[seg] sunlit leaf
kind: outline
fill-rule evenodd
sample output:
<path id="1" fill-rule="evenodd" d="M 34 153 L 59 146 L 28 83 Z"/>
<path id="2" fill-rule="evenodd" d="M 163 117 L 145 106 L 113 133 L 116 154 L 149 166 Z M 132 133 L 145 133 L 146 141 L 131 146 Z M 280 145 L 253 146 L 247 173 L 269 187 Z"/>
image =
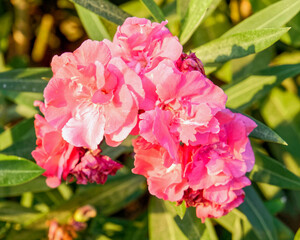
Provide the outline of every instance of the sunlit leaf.
<path id="1" fill-rule="evenodd" d="M 222 37 L 227 37 L 230 35 L 246 31 L 253 29 L 272 28 L 280 27 L 284 25 L 298 13 L 300 9 L 300 1 L 290 0 L 282 0 L 269 6 L 255 14 L 249 17 L 225 33 Z"/>
<path id="2" fill-rule="evenodd" d="M 75 6 L 81 21 L 90 39 L 95 40 L 101 41 L 104 39 L 112 40 L 106 28 L 102 22 L 99 16 L 83 7 L 77 4 L 75 4 Z"/>
<path id="3" fill-rule="evenodd" d="M 126 18 L 130 17 L 130 15 L 112 3 L 108 1 L 104 0 L 72 0 L 73 2 L 78 4 L 87 9 L 112 22 L 116 23 L 118 25 L 122 25 Z"/>
<path id="4" fill-rule="evenodd" d="M 274 146 L 270 145 L 272 152 L 276 158 L 283 161 L 289 170 L 299 175 L 300 173 L 300 150 L 299 146 L 300 138 L 300 101 L 298 96 L 290 92 L 284 91 L 278 88 L 274 88 L 262 106 L 261 113 L 266 123 L 285 139 L 288 145 L 281 148 L 278 146 Z"/>
<path id="5" fill-rule="evenodd" d="M 195 213 L 192 208 L 188 208 L 184 217 L 181 221 L 180 217 L 177 214 L 173 207 L 168 204 L 166 205 L 163 200 L 160 200 L 154 197 L 152 197 L 150 201 L 149 224 L 149 228 L 150 240 L 154 239 L 157 240 L 166 240 L 164 239 L 173 240 L 182 240 L 180 239 L 193 240 L 199 239 L 203 236 L 205 229 L 205 225 L 201 223 L 200 219 L 196 219 Z"/>
<path id="6" fill-rule="evenodd" d="M 28 119 L 24 120 L 13 127 L 9 129 L 6 130 L 0 134 L 0 151 L 1 151 L 10 146 L 14 144 L 13 143 L 26 138 L 29 137 L 33 137 L 34 135 L 34 130 L 33 125 L 34 119 L 32 118 L 30 119 Z"/>
<path id="7" fill-rule="evenodd" d="M 252 104 L 253 102 L 258 100 L 268 94 L 272 88 L 276 86 L 282 82 L 286 78 L 295 76 L 300 74 L 300 64 L 293 64 L 291 65 L 284 65 L 271 67 L 258 72 L 251 76 L 247 78 L 237 82 L 228 85 L 223 88 L 228 97 L 227 103 L 227 107 L 238 109 L 243 109 Z"/>
<path id="8" fill-rule="evenodd" d="M 10 186 L 22 184 L 31 180 L 41 175 L 44 171 L 44 169 L 43 169 L 36 164 L 28 160 L 13 156 L 9 156 L 1 154 L 0 157 L 0 186 Z"/>
<path id="9" fill-rule="evenodd" d="M 184 201 L 181 205 L 177 206 L 176 202 L 167 202 L 169 201 L 165 202 L 166 205 L 170 205 L 168 206 L 171 207 L 175 210 L 177 214 L 180 218 L 181 219 L 183 219 L 184 216 L 186 211 L 186 207 Z"/>
<path id="10" fill-rule="evenodd" d="M 220 63 L 225 62 L 229 60 L 246 56 L 263 50 L 270 46 L 274 43 L 285 33 L 290 29 L 288 28 L 268 28 L 270 29 L 249 30 L 244 32 L 231 35 L 227 37 L 216 39 L 193 50 L 200 59 L 205 63 Z"/>
<path id="11" fill-rule="evenodd" d="M 300 228 L 299 228 L 295 236 L 294 240 L 300 240 Z"/>
<path id="12" fill-rule="evenodd" d="M 181 44 L 185 44 L 189 39 L 200 24 L 202 19 L 203 19 L 206 12 L 213 0 L 190 0 L 188 10 L 187 9 L 187 14 L 184 19 L 182 30 L 181 34 L 179 39 L 180 39 Z"/>
<path id="13" fill-rule="evenodd" d="M 146 7 L 157 22 L 161 22 L 165 20 L 165 17 L 162 11 L 157 5 L 154 1 L 155 0 L 140 0 Z"/>
<path id="14" fill-rule="evenodd" d="M 176 10 L 177 14 L 180 18 L 182 20 L 186 14 L 187 13 L 190 0 L 177 0 L 176 3 Z"/>

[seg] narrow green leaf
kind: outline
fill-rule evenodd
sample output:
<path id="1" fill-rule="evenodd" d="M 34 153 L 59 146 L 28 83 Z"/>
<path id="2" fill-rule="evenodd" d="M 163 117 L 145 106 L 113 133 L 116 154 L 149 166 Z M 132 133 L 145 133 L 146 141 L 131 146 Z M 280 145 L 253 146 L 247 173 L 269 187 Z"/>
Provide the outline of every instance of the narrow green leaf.
<path id="1" fill-rule="evenodd" d="M 26 68 L 24 69 L 17 69 L 4 72 L 0 73 L 0 89 L 5 91 L 10 90 L 16 91 L 33 92 L 43 92 L 43 91 L 47 84 L 47 81 L 43 79 L 50 79 L 52 76 L 52 72 L 50 68 Z"/>
<path id="2" fill-rule="evenodd" d="M 32 209 L 28 208 L 22 206 L 17 203 L 13 202 L 7 202 L 0 202 L 0 221 L 4 221 L 18 223 L 24 224 L 27 220 L 37 217 L 40 213 L 39 212 Z"/>
<path id="3" fill-rule="evenodd" d="M 76 209 L 85 205 L 92 205 L 97 208 L 102 215 L 110 215 L 118 211 L 142 195 L 145 191 L 145 181 L 143 177 L 126 173 L 124 175 L 124 169 L 122 169 L 114 176 L 109 176 L 109 178 L 104 185 L 90 184 L 86 186 L 81 186 L 77 192 L 68 200 L 63 202 L 55 207 L 52 211 L 43 215 L 38 218 L 34 219 L 34 221 L 28 222 L 26 226 L 29 228 L 33 227 L 42 229 L 46 227 L 46 221 L 55 218 L 59 221 L 66 221 Z"/>
<path id="4" fill-rule="evenodd" d="M 232 233 L 235 231 L 235 223 L 236 221 L 245 220 L 247 221 L 247 217 L 237 209 L 234 209 L 226 215 L 221 217 L 222 218 L 212 219 L 219 224 L 223 227 L 228 231 Z"/>
<path id="5" fill-rule="evenodd" d="M 12 145 L 1 151 L 1 153 L 5 154 L 6 155 L 14 155 L 27 159 L 33 159 L 31 152 L 35 149 L 36 145 L 36 138 L 34 132 L 31 137 L 28 133 L 28 137 L 25 138 L 14 142 Z"/>
<path id="6" fill-rule="evenodd" d="M 161 22 L 165 20 L 166 19 L 162 11 L 157 5 L 154 1 L 155 0 L 140 0 L 145 6 L 149 11 L 153 17 L 157 22 Z"/>
<path id="7" fill-rule="evenodd" d="M 232 59 L 239 58 L 261 51 L 272 45 L 274 43 L 285 33 L 290 29 L 288 28 L 271 28 L 267 29 L 250 30 L 240 33 L 234 34 L 227 37 L 216 39 L 193 50 L 200 59 L 205 63 L 222 63 Z"/>
<path id="8" fill-rule="evenodd" d="M 227 37 L 230 35 L 242 32 L 246 30 L 256 29 L 269 28 L 273 28 L 280 27 L 284 25 L 298 13 L 300 9 L 300 1 L 296 0 L 282 0 L 267 7 L 255 14 L 249 17 L 225 33 L 222 37 Z"/>
<path id="9" fill-rule="evenodd" d="M 4 90 L 0 90 L 1 94 L 13 102 L 18 105 L 21 105 L 22 107 L 26 107 L 28 112 L 30 112 L 25 116 L 32 117 L 38 112 L 34 106 L 34 101 L 38 100 L 41 101 L 43 100 L 43 95 L 42 93 L 26 92 L 8 91 Z"/>
<path id="10" fill-rule="evenodd" d="M 165 204 L 163 200 L 152 197 L 150 200 L 149 223 L 149 230 L 150 240 L 166 240 L 164 239 L 173 240 L 194 240 L 199 239 L 203 236 L 205 229 L 205 225 L 200 223 L 200 219 L 196 218 L 195 213 L 192 208 L 187 209 L 186 213 L 183 219 L 181 220 L 174 209 L 169 203 Z"/>
<path id="11" fill-rule="evenodd" d="M 34 163 L 28 160 L 13 156 L 9 156 L 0 154 L 0 186 L 10 186 L 22 184 L 31 180 L 37 177 L 43 173 L 45 169 L 43 169 Z"/>
<path id="12" fill-rule="evenodd" d="M 19 196 L 24 193 L 26 192 L 30 192 L 34 193 L 39 192 L 44 192 L 49 190 L 52 189 L 48 187 L 46 183 L 46 177 L 42 176 L 40 176 L 35 179 L 31 180 L 31 181 L 17 186 L 1 187 L 0 188 L 0 198 L 6 197 Z"/>
<path id="13" fill-rule="evenodd" d="M 268 94 L 272 88 L 280 84 L 284 79 L 298 75 L 300 72 L 300 64 L 293 64 L 291 65 L 283 65 L 271 67 L 263 70 L 247 78 L 237 82 L 228 85 L 223 88 L 228 97 L 227 103 L 227 107 L 238 109 L 240 110 L 250 106 L 253 102 L 258 100 Z"/>
<path id="14" fill-rule="evenodd" d="M 274 224 L 277 232 L 278 238 L 280 240 L 293 240 L 294 236 L 294 232 L 287 226 L 277 218 L 275 217 L 273 217 Z"/>
<path id="15" fill-rule="evenodd" d="M 188 8 L 190 0 L 177 0 L 176 3 L 176 10 L 177 14 L 180 18 L 180 20 L 183 20 L 188 10 Z"/>
<path id="16" fill-rule="evenodd" d="M 211 219 L 207 218 L 205 221 L 205 225 L 208 232 L 209 238 L 211 240 L 217 240 L 219 239 L 213 224 L 212 223 Z"/>
<path id="17" fill-rule="evenodd" d="M 276 158 L 283 161 L 289 170 L 299 175 L 300 173 L 300 150 L 299 146 L 300 138 L 300 101 L 298 96 L 290 92 L 284 91 L 278 88 L 274 88 L 262 106 L 261 111 L 262 116 L 266 123 L 285 139 L 288 145 L 283 147 L 270 145 L 272 152 Z"/>
<path id="18" fill-rule="evenodd" d="M 253 170 L 249 174 L 249 178 L 254 181 L 266 183 L 280 187 L 285 189 L 300 190 L 300 177 L 291 172 L 283 165 L 279 162 L 259 152 L 255 152 L 256 159 L 255 164 Z"/>
<path id="19" fill-rule="evenodd" d="M 111 2 L 104 0 L 72 0 L 73 2 L 78 4 L 87 9 L 108 20 L 117 24 L 118 25 L 122 25 L 126 18 L 130 17 L 130 15 L 122 10 Z"/>
<path id="20" fill-rule="evenodd" d="M 212 2 L 212 0 L 191 0 L 189 3 L 188 11 L 183 23 L 182 31 L 179 38 L 181 43 L 181 44 L 185 44 L 190 38 L 199 25 L 200 25 L 201 21 L 204 17 L 207 10 Z"/>
<path id="21" fill-rule="evenodd" d="M 271 214 L 268 212 L 259 196 L 251 186 L 247 186 L 249 187 L 244 188 L 246 195 L 244 202 L 239 208 L 247 217 L 252 226 L 254 231 L 256 234 L 258 239 L 263 240 L 276 240 L 277 238 L 276 231 Z"/>
<path id="22" fill-rule="evenodd" d="M 75 7 L 82 23 L 90 39 L 95 40 L 101 41 L 104 39 L 112 40 L 106 28 L 102 22 L 99 16 L 83 7 L 75 3 Z"/>
<path id="23" fill-rule="evenodd" d="M 267 126 L 261 122 L 254 118 L 244 113 L 242 113 L 234 109 L 230 109 L 231 111 L 242 114 L 253 120 L 257 125 L 257 127 L 251 132 L 249 136 L 254 138 L 263 140 L 268 142 L 279 143 L 277 144 L 287 145 L 287 144 L 277 133 Z"/>
<path id="24" fill-rule="evenodd" d="M 22 139 L 24 139 L 28 136 L 30 137 L 34 136 L 34 128 L 33 126 L 34 120 L 35 119 L 32 118 L 24 120 L 13 127 L 13 128 L 5 130 L 5 131 L 0 134 L 0 151 L 1 151 L 13 145 L 13 143 L 18 141 Z"/>

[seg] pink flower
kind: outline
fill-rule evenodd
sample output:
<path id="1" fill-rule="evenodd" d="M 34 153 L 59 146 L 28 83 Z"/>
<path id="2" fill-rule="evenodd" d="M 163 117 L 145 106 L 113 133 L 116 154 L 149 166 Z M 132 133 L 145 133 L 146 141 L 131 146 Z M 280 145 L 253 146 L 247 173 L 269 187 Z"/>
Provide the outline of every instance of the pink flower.
<path id="1" fill-rule="evenodd" d="M 101 150 L 98 149 L 90 152 L 86 152 L 84 156 L 82 157 L 80 161 L 70 172 L 70 176 L 74 176 L 77 180 L 77 184 L 84 184 L 97 182 L 95 183 L 99 184 L 103 184 L 106 182 L 108 175 L 115 175 L 117 171 L 122 167 L 122 165 L 112 160 L 107 156 L 100 155 Z"/>
<path id="2" fill-rule="evenodd" d="M 41 116 L 37 114 L 35 117 L 35 127 L 37 139 L 36 143 L 37 147 L 32 153 L 33 158 L 36 160 L 37 164 L 46 170 L 43 175 L 47 177 L 46 183 L 50 187 L 54 188 L 60 185 L 62 179 L 66 180 L 69 178 L 77 177 L 77 184 L 85 184 L 88 182 L 95 182 L 103 184 L 105 183 L 108 175 L 114 175 L 116 172 L 122 165 L 112 160 L 107 156 L 100 155 L 101 150 L 99 149 L 92 151 L 82 148 L 76 147 L 63 140 L 61 130 L 56 129 L 51 125 Z M 36 101 L 35 105 L 40 107 L 42 113 L 44 113 L 45 107 L 43 103 Z"/>
<path id="3" fill-rule="evenodd" d="M 124 61 L 119 58 L 112 57 L 109 49 L 105 43 L 95 41 L 87 40 L 73 53 L 64 53 L 60 57 L 55 56 L 52 61 L 52 69 L 54 74 L 44 91 L 45 103 L 45 117 L 48 122 L 57 129 L 61 129 L 63 138 L 72 145 L 79 147 L 86 147 L 90 149 L 95 150 L 105 135 L 107 143 L 112 146 L 116 146 L 125 139 L 137 124 L 139 104 L 144 98 L 144 92 L 141 81 L 138 75 L 126 65 Z"/>
<path id="4" fill-rule="evenodd" d="M 141 136 L 153 144 L 159 144 L 168 150 L 170 154 L 173 158 L 177 159 L 177 146 L 180 141 L 187 145 L 196 145 L 206 143 L 209 133 L 219 133 L 219 123 L 215 116 L 217 112 L 225 108 L 226 96 L 222 90 L 208 79 L 199 71 L 194 71 L 180 72 L 176 67 L 174 63 L 168 60 L 163 60 L 151 71 L 144 75 L 154 84 L 156 90 L 153 94 L 156 99 L 155 108 L 140 115 L 141 122 L 139 123 Z"/>
<path id="5" fill-rule="evenodd" d="M 153 144 L 140 137 L 134 142 L 135 160 L 135 167 L 133 173 L 144 175 L 147 179 L 150 193 L 165 200 L 176 201 L 180 204 L 185 201 L 187 207 L 196 207 L 197 216 L 204 222 L 206 217 L 212 217 L 217 218 L 223 216 L 243 202 L 244 196 L 243 187 L 250 185 L 249 179 L 244 175 L 251 170 L 254 163 L 254 155 L 248 137 L 249 133 L 257 126 L 254 122 L 248 118 L 240 114 L 232 113 L 230 110 L 226 109 L 215 114 L 215 117 L 219 123 L 220 130 L 216 133 L 210 133 L 208 137 L 209 142 L 195 146 L 180 145 L 176 144 L 178 159 L 174 160 L 165 148 L 157 144 Z"/>
<path id="6" fill-rule="evenodd" d="M 36 141 L 37 147 L 32 153 L 33 158 L 35 159 L 38 165 L 46 170 L 43 175 L 47 177 L 47 185 L 53 188 L 59 186 L 61 182 L 61 178 L 66 179 L 67 176 L 72 168 L 76 165 L 79 160 L 79 153 L 76 147 L 72 146 L 63 139 L 60 132 L 53 127 L 41 116 L 37 114 L 34 122 L 37 139 Z M 35 106 L 40 106 L 42 113 L 44 110 L 44 106 L 42 102 L 35 102 Z"/>
<path id="7" fill-rule="evenodd" d="M 126 19 L 122 26 L 119 26 L 113 40 L 113 44 L 107 43 L 112 51 L 114 56 L 119 56 L 133 69 L 139 74 L 149 71 L 163 59 L 169 59 L 175 62 L 180 56 L 182 51 L 182 47 L 177 37 L 173 36 L 165 26 L 168 23 L 165 21 L 161 23 L 153 23 L 149 20 L 142 18 L 131 17 Z"/>
<path id="8" fill-rule="evenodd" d="M 134 161 L 135 168 L 131 170 L 133 173 L 142 175 L 146 177 L 149 191 L 151 194 L 156 196 L 162 199 L 172 201 L 179 201 L 181 200 L 185 190 L 188 188 L 187 181 L 182 178 L 183 172 L 181 163 L 176 164 L 172 163 L 173 161 L 169 154 L 165 149 L 158 145 L 154 145 L 148 142 L 141 137 L 133 141 L 134 150 L 135 154 L 135 163 Z"/>

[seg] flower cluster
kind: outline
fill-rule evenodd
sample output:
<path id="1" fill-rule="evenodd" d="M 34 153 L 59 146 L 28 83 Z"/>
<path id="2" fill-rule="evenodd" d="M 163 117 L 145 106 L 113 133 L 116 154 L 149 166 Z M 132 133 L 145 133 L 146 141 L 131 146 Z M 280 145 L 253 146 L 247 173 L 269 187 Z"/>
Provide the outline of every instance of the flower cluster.
<path id="1" fill-rule="evenodd" d="M 140 135 L 134 142 L 135 160 L 133 173 L 144 175 L 147 179 L 150 193 L 165 200 L 174 201 L 180 204 L 184 201 L 186 205 L 196 207 L 198 216 L 203 221 L 208 217 L 220 217 L 243 202 L 244 193 L 242 188 L 251 183 L 244 175 L 253 167 L 254 158 L 248 135 L 256 126 L 254 122 L 243 115 L 234 113 L 225 108 L 227 97 L 223 91 L 206 77 L 202 63 L 194 53 L 188 54 L 184 53 L 177 37 L 173 36 L 165 26 L 167 22 L 153 23 L 146 19 L 128 18 L 123 25 L 119 26 L 112 42 L 105 40 L 100 42 L 88 40 L 72 53 L 66 53 L 54 57 L 51 64 L 53 72 L 53 76 L 44 92 L 45 103 L 37 103 L 46 118 L 36 115 L 37 149 L 32 153 L 38 164 L 46 169 L 47 184 L 54 187 L 60 184 L 61 178 L 68 179 L 76 178 L 78 183 L 85 184 L 89 182 L 105 183 L 108 174 L 115 174 L 121 165 L 113 161 L 109 157 L 100 155 L 99 145 L 104 139 L 109 146 L 116 147 L 130 135 Z"/>

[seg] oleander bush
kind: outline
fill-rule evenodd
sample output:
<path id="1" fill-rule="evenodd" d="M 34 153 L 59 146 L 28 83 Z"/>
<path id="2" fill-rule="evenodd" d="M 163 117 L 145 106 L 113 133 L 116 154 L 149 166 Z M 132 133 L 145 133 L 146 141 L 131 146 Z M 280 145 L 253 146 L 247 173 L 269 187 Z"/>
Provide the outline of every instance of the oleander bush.
<path id="1" fill-rule="evenodd" d="M 300 240 L 300 68 L 300 0 L 294 0 L 82 0 L 2 0 L 0 6 L 0 239 L 15 240 L 51 239 L 55 240 L 90 239 L 108 240 L 127 239 L 174 240 L 219 239 Z"/>

